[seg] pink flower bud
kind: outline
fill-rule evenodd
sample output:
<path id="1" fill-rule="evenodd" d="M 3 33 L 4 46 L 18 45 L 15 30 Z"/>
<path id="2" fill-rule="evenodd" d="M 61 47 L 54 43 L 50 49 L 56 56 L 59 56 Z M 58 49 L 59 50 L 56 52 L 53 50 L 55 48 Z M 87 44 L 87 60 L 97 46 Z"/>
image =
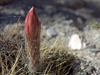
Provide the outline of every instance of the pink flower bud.
<path id="1" fill-rule="evenodd" d="M 26 36 L 26 40 L 28 48 L 27 52 L 28 50 L 28 56 L 29 54 L 28 59 L 29 60 L 28 67 L 29 71 L 32 73 L 36 72 L 38 70 L 40 62 L 39 59 L 40 61 L 40 50 L 39 52 L 40 46 L 40 38 L 41 26 L 36 13 L 34 6 L 33 6 L 28 13 L 25 20 L 25 26 L 24 31 Z"/>

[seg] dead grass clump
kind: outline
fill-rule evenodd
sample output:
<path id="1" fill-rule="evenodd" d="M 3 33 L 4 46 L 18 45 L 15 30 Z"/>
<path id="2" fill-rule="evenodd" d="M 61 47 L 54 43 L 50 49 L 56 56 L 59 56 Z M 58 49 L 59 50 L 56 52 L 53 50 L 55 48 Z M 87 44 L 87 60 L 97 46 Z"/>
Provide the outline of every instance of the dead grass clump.
<path id="1" fill-rule="evenodd" d="M 7 74 L 9 74 L 13 71 L 11 70 L 15 63 L 16 59 L 19 59 L 17 61 L 18 63 L 21 59 L 21 55 L 23 55 L 24 51 L 22 51 L 25 45 L 24 46 L 24 42 L 23 44 L 21 38 L 22 40 L 22 38 L 20 34 L 19 35 L 20 30 L 21 29 L 17 27 L 17 23 L 16 26 L 11 30 L 6 33 L 2 31 L 4 30 L 1 28 L 0 31 L 1 31 L 0 38 L 0 59 L 1 59 L 0 63 L 0 67 L 1 71 L 0 71 L 2 75 Z M 20 54 L 19 52 L 20 50 Z M 18 57 L 20 58 L 17 58 Z"/>
<path id="2" fill-rule="evenodd" d="M 16 27 L 18 28 L 13 29 L 9 32 L 7 34 L 5 33 L 0 34 L 0 60 L 1 58 L 0 63 L 0 75 L 38 75 L 36 74 L 41 75 L 65 75 L 69 74 L 72 66 L 75 59 L 75 58 L 67 53 L 67 49 L 68 49 L 67 47 L 62 40 L 57 39 L 55 40 L 51 40 L 47 42 L 47 40 L 45 40 L 42 42 L 41 43 L 40 54 L 41 52 L 40 58 L 41 56 L 41 65 L 40 65 L 41 67 L 39 71 L 35 74 L 33 74 L 29 73 L 28 68 L 27 70 L 27 66 L 25 66 L 25 65 L 27 61 L 26 62 L 27 52 L 25 50 L 25 38 L 24 41 L 22 41 L 23 37 L 19 34 L 21 29 L 19 28 L 21 27 Z M 1 32 L 3 32 L 2 30 L 1 28 Z"/>
<path id="3" fill-rule="evenodd" d="M 49 75 L 49 73 L 53 73 L 53 75 L 66 75 L 70 73 L 71 69 L 75 59 L 73 56 L 68 54 L 67 51 L 68 48 L 67 47 L 64 43 L 64 41 L 63 41 L 58 38 L 58 40 L 57 38 L 54 42 L 54 40 L 50 40 L 48 43 L 44 44 L 45 45 L 41 47 L 41 58 L 44 65 L 42 66 L 45 68 L 44 71 L 44 75 L 46 74 Z"/>

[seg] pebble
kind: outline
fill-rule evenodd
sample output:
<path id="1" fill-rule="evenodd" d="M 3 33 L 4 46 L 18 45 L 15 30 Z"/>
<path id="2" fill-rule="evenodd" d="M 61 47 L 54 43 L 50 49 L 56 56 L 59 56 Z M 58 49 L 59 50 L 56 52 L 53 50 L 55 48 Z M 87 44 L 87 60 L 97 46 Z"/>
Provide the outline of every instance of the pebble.
<path id="1" fill-rule="evenodd" d="M 25 35 L 24 30 L 21 30 L 20 33 L 23 38 L 25 38 Z"/>
<path id="2" fill-rule="evenodd" d="M 46 6 L 45 7 L 45 12 L 50 15 L 51 15 L 57 12 L 55 7 L 50 5 Z"/>
<path id="3" fill-rule="evenodd" d="M 62 24 L 65 25 L 69 25 L 73 23 L 73 20 L 72 19 L 68 20 L 65 20 L 63 17 L 62 22 Z"/>
<path id="4" fill-rule="evenodd" d="M 23 17 L 25 14 L 24 10 L 20 10 L 20 13 Z"/>
<path id="5" fill-rule="evenodd" d="M 88 72 L 83 72 L 79 75 L 88 75 Z"/>
<path id="6" fill-rule="evenodd" d="M 62 32 L 60 32 L 59 35 L 61 35 L 63 37 L 66 35 Z"/>
<path id="7" fill-rule="evenodd" d="M 77 21 L 78 23 L 82 24 L 83 22 L 83 20 L 79 17 L 78 16 Z"/>
<path id="8" fill-rule="evenodd" d="M 81 69 L 84 70 L 86 68 L 83 66 L 81 66 Z"/>
<path id="9" fill-rule="evenodd" d="M 75 64 L 79 64 L 80 63 L 79 60 L 75 60 L 74 62 Z"/>
<path id="10" fill-rule="evenodd" d="M 55 37 L 59 34 L 53 29 L 47 29 L 47 33 L 46 33 L 49 38 Z"/>
<path id="11" fill-rule="evenodd" d="M 97 73 L 100 74 L 100 68 L 99 68 Z"/>
<path id="12" fill-rule="evenodd" d="M 94 67 L 90 66 L 88 67 L 84 70 L 90 74 L 92 74 L 94 70 Z"/>

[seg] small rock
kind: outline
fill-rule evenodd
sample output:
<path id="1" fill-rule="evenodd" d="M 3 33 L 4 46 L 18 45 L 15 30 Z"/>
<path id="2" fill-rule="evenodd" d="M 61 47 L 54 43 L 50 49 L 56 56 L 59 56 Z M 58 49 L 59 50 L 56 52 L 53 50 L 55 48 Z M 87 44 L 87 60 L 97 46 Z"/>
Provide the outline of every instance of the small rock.
<path id="1" fill-rule="evenodd" d="M 100 74 L 100 68 L 99 68 L 97 73 Z"/>
<path id="2" fill-rule="evenodd" d="M 49 5 L 45 7 L 45 12 L 49 14 L 50 15 L 51 15 L 57 12 L 55 7 L 50 5 Z"/>
<path id="3" fill-rule="evenodd" d="M 88 73 L 87 72 L 83 72 L 79 75 L 88 75 Z"/>
<path id="4" fill-rule="evenodd" d="M 24 30 L 21 30 L 20 33 L 23 38 L 25 38 L 25 35 Z"/>
<path id="5" fill-rule="evenodd" d="M 51 37 L 55 37 L 59 34 L 53 29 L 48 29 L 46 34 L 47 34 L 48 37 L 53 38 Z"/>
<path id="6" fill-rule="evenodd" d="M 73 29 L 74 31 L 79 29 L 76 27 L 72 27 L 72 31 Z"/>
<path id="7" fill-rule="evenodd" d="M 25 14 L 24 10 L 20 10 L 20 13 L 23 17 Z"/>
<path id="8" fill-rule="evenodd" d="M 14 10 L 9 12 L 11 13 L 15 13 L 16 15 L 20 15 L 20 12 L 14 9 L 12 9 Z"/>
<path id="9" fill-rule="evenodd" d="M 61 21 L 64 25 L 63 21 L 67 18 L 63 17 L 55 17 L 56 21 L 56 22 L 61 23 Z M 67 22 L 67 21 L 66 20 L 66 22 Z"/>
<path id="10" fill-rule="evenodd" d="M 62 24 L 65 25 L 69 25 L 73 23 L 73 20 L 72 19 L 68 20 L 65 20 L 65 18 L 62 19 Z M 61 19 L 60 17 L 59 20 Z"/>
<path id="11" fill-rule="evenodd" d="M 81 66 L 82 71 L 83 70 L 87 68 L 89 66 L 85 64 L 87 63 L 82 61 L 80 64 Z"/>
<path id="12" fill-rule="evenodd" d="M 69 21 L 70 24 L 74 22 L 73 21 L 71 18 Z"/>
<path id="13" fill-rule="evenodd" d="M 77 21 L 78 23 L 82 24 L 83 22 L 83 20 L 79 17 L 78 16 Z"/>
<path id="14" fill-rule="evenodd" d="M 81 69 L 84 70 L 85 68 L 85 66 L 81 66 Z"/>
<path id="15" fill-rule="evenodd" d="M 89 74 L 93 73 L 94 69 L 94 67 L 90 66 L 86 68 L 85 71 L 89 73 Z"/>
<path id="16" fill-rule="evenodd" d="M 99 51 L 96 55 L 96 57 L 100 57 L 100 53 Z"/>
<path id="17" fill-rule="evenodd" d="M 68 46 L 72 49 L 75 50 L 79 50 L 86 47 L 86 44 L 82 42 L 82 41 L 79 35 L 77 34 L 73 34 L 75 35 L 71 35 L 73 36 L 70 38 Z"/>
<path id="18" fill-rule="evenodd" d="M 77 73 L 73 74 L 75 75 L 80 75 L 82 73 L 79 72 Z"/>
<path id="19" fill-rule="evenodd" d="M 79 65 L 80 64 L 79 60 L 75 60 L 74 63 Z"/>
<path id="20" fill-rule="evenodd" d="M 64 37 L 65 35 L 65 33 L 61 32 L 58 34 Z"/>

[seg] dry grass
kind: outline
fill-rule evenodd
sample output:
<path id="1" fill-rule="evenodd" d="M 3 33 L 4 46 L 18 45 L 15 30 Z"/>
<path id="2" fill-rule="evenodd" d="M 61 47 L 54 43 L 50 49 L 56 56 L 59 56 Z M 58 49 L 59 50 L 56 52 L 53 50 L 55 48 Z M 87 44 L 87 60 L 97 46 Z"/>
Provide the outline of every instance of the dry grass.
<path id="1" fill-rule="evenodd" d="M 39 71 L 35 74 L 30 74 L 27 68 L 27 66 L 25 66 L 25 65 L 27 61 L 26 59 L 27 55 L 27 49 L 25 49 L 25 39 L 21 37 L 20 32 L 21 28 L 15 26 L 15 28 L 10 31 L 6 33 L 3 32 L 1 27 L 0 32 L 1 32 L 0 37 L 0 75 L 68 75 L 70 71 L 72 66 L 75 59 L 75 58 L 67 53 L 67 49 L 68 49 L 66 45 L 64 43 L 64 39 L 63 41 L 58 38 L 59 39 L 47 41 L 46 39 L 42 41 L 41 39 L 41 46 L 40 50 L 41 54 L 41 64 L 40 68 L 41 67 Z"/>

